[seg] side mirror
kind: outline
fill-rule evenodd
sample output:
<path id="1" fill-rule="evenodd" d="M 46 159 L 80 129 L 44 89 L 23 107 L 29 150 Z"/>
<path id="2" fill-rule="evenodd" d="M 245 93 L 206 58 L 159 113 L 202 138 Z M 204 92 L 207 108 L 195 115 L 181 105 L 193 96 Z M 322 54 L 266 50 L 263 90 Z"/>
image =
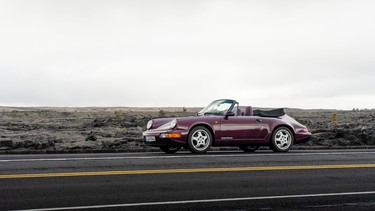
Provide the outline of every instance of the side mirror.
<path id="1" fill-rule="evenodd" d="M 230 116 L 235 116 L 235 113 L 231 111 L 228 111 L 226 115 L 225 116 L 226 118 Z"/>

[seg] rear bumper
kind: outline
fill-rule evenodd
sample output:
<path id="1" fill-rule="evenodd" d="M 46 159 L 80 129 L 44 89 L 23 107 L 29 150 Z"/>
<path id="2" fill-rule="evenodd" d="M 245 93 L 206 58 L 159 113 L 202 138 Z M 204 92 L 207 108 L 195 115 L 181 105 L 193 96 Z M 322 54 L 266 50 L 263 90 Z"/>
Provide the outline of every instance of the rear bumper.
<path id="1" fill-rule="evenodd" d="M 313 135 L 309 132 L 305 132 L 303 133 L 299 133 L 295 134 L 295 144 L 305 143 L 309 141 L 310 139 L 311 141 L 311 136 Z"/>

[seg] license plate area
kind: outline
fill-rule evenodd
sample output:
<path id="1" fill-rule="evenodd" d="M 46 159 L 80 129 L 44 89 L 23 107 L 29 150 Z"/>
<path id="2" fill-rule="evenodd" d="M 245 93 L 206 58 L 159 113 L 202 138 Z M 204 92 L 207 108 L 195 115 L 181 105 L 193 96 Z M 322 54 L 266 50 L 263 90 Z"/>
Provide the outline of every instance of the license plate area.
<path id="1" fill-rule="evenodd" d="M 156 140 L 155 136 L 146 136 L 145 139 L 146 142 L 155 142 Z"/>

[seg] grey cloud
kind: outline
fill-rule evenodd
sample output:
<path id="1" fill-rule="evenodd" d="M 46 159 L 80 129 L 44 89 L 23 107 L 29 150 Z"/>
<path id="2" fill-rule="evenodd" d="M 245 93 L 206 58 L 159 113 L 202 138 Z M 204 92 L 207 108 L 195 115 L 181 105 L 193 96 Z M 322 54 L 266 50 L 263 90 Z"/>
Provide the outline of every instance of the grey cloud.
<path id="1" fill-rule="evenodd" d="M 236 98 L 243 103 L 273 107 L 283 106 L 294 107 L 319 108 L 325 107 L 350 109 L 354 107 L 375 108 L 375 88 L 372 81 L 375 77 L 375 27 L 372 22 L 375 18 L 375 3 L 371 1 L 172 1 L 65 1 L 1 1 L 0 6 L 0 26 L 2 30 L 0 37 L 0 89 L 0 105 L 98 106 L 201 106 L 216 98 Z"/>

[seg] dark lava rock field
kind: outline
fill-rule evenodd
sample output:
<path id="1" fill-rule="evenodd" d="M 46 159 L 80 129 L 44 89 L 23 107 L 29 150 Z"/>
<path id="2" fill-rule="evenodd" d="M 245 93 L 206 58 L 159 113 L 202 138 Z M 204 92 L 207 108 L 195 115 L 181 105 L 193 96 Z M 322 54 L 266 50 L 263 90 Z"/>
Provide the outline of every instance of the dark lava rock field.
<path id="1" fill-rule="evenodd" d="M 159 149 L 145 146 L 142 139 L 142 134 L 148 121 L 153 118 L 164 117 L 174 117 L 195 115 L 199 108 L 22 108 L 0 107 L 0 154 L 17 153 L 54 153 L 131 152 L 154 151 Z M 286 113 L 308 127 L 313 134 L 312 140 L 302 145 L 296 145 L 292 148 L 314 149 L 319 148 L 366 148 L 375 147 L 375 110 L 348 111 L 336 110 L 317 110 L 285 109 Z"/>

